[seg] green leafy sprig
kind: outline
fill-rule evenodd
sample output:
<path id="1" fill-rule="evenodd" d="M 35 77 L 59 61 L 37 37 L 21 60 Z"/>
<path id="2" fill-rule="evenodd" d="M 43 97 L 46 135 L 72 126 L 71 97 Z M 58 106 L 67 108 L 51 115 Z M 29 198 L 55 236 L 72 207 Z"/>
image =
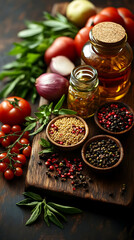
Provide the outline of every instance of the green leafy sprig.
<path id="1" fill-rule="evenodd" d="M 27 29 L 23 30 L 18 33 L 18 37 L 23 40 L 15 43 L 14 42 L 14 47 L 9 53 L 9 55 L 15 56 L 15 60 L 3 66 L 3 70 L 0 74 L 0 80 L 5 79 L 3 78 L 8 78 L 9 80 L 3 89 L 0 93 L 0 98 L 5 98 L 10 94 L 25 98 L 30 95 L 32 102 L 34 102 L 37 96 L 37 92 L 35 86 L 35 82 L 36 78 L 40 76 L 44 72 L 46 67 L 44 61 L 44 53 L 46 50 L 53 42 L 56 38 L 62 36 L 66 36 L 74 38 L 78 31 L 78 28 L 68 21 L 66 17 L 58 13 L 55 17 L 51 16 L 49 13 L 45 12 L 44 15 L 45 20 L 37 22 L 35 21 L 26 21 L 26 25 Z"/>
<path id="2" fill-rule="evenodd" d="M 30 131 L 34 129 L 38 121 L 39 124 L 39 127 L 34 130 L 30 135 L 34 135 L 42 131 L 44 127 L 48 124 L 52 117 L 52 115 L 56 115 L 71 114 L 76 114 L 76 112 L 72 110 L 68 109 L 61 108 L 65 99 L 65 95 L 63 95 L 56 105 L 53 108 L 53 102 L 52 102 L 48 105 L 46 104 L 39 107 L 38 112 L 35 112 L 35 117 L 31 117 L 31 116 L 26 117 L 26 121 L 25 125 L 26 125 L 25 131 Z"/>
<path id="3" fill-rule="evenodd" d="M 62 229 L 63 227 L 63 225 L 60 219 L 64 220 L 66 222 L 67 220 L 63 213 L 70 214 L 75 214 L 82 213 L 82 211 L 78 208 L 73 207 L 69 206 L 66 206 L 54 203 L 55 202 L 48 202 L 47 204 L 45 199 L 44 199 L 38 194 L 31 192 L 24 192 L 23 195 L 28 197 L 17 203 L 15 203 L 19 206 L 24 206 L 33 207 L 30 218 L 27 220 L 26 225 L 29 225 L 35 222 L 41 214 L 43 212 L 44 221 L 46 222 L 47 226 L 50 226 L 50 222 L 54 223 L 54 224 Z"/>

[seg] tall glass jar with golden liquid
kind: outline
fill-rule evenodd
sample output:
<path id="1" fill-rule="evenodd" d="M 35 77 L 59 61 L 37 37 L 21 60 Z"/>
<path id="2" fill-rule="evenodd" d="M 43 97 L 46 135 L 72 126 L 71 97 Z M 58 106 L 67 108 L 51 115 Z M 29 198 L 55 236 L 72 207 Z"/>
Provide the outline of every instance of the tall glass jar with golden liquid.
<path id="1" fill-rule="evenodd" d="M 91 30 L 89 34 L 89 40 L 84 46 L 82 52 L 82 64 L 91 65 L 97 70 L 99 79 L 99 87 L 101 99 L 108 100 L 117 100 L 123 97 L 128 91 L 131 84 L 130 83 L 131 64 L 133 57 L 133 53 L 131 48 L 127 40 L 127 35 L 125 29 L 121 25 L 111 22 L 103 22 L 94 26 Z"/>

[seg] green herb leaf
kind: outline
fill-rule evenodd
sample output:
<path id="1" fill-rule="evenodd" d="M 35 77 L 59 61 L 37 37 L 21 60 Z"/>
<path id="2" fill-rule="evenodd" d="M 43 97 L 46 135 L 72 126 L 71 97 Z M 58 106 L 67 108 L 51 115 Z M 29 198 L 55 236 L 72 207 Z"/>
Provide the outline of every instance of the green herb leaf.
<path id="1" fill-rule="evenodd" d="M 55 106 L 53 112 L 54 114 L 55 112 L 55 111 L 59 110 L 62 106 L 65 99 L 65 94 L 63 94 L 63 95 Z"/>
<path id="2" fill-rule="evenodd" d="M 28 220 L 25 225 L 27 225 L 31 224 L 36 221 L 39 216 L 41 213 L 42 206 L 42 202 L 39 202 L 36 206 L 29 219 Z"/>
<path id="3" fill-rule="evenodd" d="M 62 224 L 59 220 L 55 215 L 55 214 L 48 209 L 47 208 L 47 213 L 49 220 L 62 229 L 63 229 L 63 225 Z"/>
<path id="4" fill-rule="evenodd" d="M 48 209 L 53 212 L 60 216 L 60 217 L 64 219 L 64 221 L 68 222 L 67 221 L 67 220 L 65 216 L 55 209 L 52 207 L 48 205 L 50 204 L 47 204 Z"/>
<path id="5" fill-rule="evenodd" d="M 31 192 L 24 192 L 23 195 L 26 196 L 27 196 L 37 201 L 42 201 L 43 200 L 41 196 L 38 194 Z"/>
<path id="6" fill-rule="evenodd" d="M 42 28 L 38 26 L 38 28 L 29 29 L 23 30 L 18 33 L 18 37 L 23 38 L 27 38 L 32 37 L 41 33 L 42 33 L 43 28 L 42 30 Z"/>
<path id="7" fill-rule="evenodd" d="M 77 113 L 77 112 L 70 109 L 63 109 L 63 108 L 59 110 L 58 113 L 60 115 L 68 114 L 71 115 L 76 115 Z"/>
<path id="8" fill-rule="evenodd" d="M 41 138 L 40 141 L 40 145 L 43 147 L 48 147 L 46 148 L 51 147 L 51 143 L 45 139 L 43 138 Z"/>
<path id="9" fill-rule="evenodd" d="M 45 203 L 44 208 L 44 221 L 46 222 L 47 226 L 50 226 L 49 220 L 47 212 L 47 205 Z"/>
<path id="10" fill-rule="evenodd" d="M 66 206 L 58 204 L 52 202 L 48 202 L 48 205 L 54 208 L 55 208 L 60 211 L 65 213 L 72 214 L 78 213 L 82 213 L 83 212 L 79 209 L 74 207 Z"/>
<path id="11" fill-rule="evenodd" d="M 21 206 L 32 206 L 32 207 L 37 205 L 38 203 L 38 201 L 32 201 L 31 203 L 31 198 L 27 198 L 17 203 L 16 204 L 16 205 Z"/>

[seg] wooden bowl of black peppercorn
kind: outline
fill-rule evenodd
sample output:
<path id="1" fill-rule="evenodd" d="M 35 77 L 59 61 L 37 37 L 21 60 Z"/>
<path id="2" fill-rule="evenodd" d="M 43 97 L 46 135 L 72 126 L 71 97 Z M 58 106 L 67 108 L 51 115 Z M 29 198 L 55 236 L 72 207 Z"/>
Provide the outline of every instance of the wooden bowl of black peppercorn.
<path id="1" fill-rule="evenodd" d="M 87 165 L 94 170 L 96 170 L 102 172 L 106 172 L 116 168 L 122 161 L 123 159 L 124 153 L 122 145 L 119 140 L 112 136 L 106 135 L 96 135 L 88 140 L 84 145 L 81 152 L 82 158 Z"/>
<path id="2" fill-rule="evenodd" d="M 97 124 L 99 128 L 108 133 L 115 135 L 122 134 L 127 132 L 133 127 L 134 123 L 134 114 L 132 109 L 126 104 L 122 102 L 115 101 L 113 102 L 109 102 L 102 105 L 99 108 L 96 112 L 94 116 L 95 123 Z"/>

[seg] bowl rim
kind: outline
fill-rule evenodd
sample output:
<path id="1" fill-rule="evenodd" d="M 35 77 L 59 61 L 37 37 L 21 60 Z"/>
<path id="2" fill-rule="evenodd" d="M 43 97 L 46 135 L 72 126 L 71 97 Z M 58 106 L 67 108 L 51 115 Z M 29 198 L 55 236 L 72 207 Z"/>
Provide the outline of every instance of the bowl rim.
<path id="1" fill-rule="evenodd" d="M 70 150 L 72 147 L 72 149 L 78 146 L 79 147 L 86 139 L 89 133 L 89 128 L 85 120 L 79 116 L 72 114 L 74 115 L 65 114 L 64 115 L 60 115 L 56 117 L 53 118 L 48 124 L 46 128 L 46 135 L 50 142 L 56 146 L 62 148 L 62 149 L 66 149 Z M 71 117 L 79 119 L 84 124 L 85 128 L 85 134 L 83 138 L 77 143 L 72 145 L 61 145 L 52 140 L 49 133 L 49 129 L 52 123 L 53 123 L 58 119 L 63 118 L 66 117 Z"/>
<path id="2" fill-rule="evenodd" d="M 81 153 L 82 158 L 85 163 L 90 167 L 95 170 L 103 172 L 111 170 L 117 167 L 122 161 L 124 156 L 124 152 L 123 147 L 120 141 L 116 138 L 112 136 L 108 135 L 96 135 L 92 137 L 86 141 L 82 148 Z M 93 140 L 102 139 L 107 139 L 105 138 L 109 139 L 109 138 L 115 141 L 119 148 L 120 152 L 120 157 L 118 161 L 113 165 L 112 166 L 103 168 L 95 166 L 91 164 L 87 161 L 85 157 L 85 153 L 87 146 L 89 143 L 95 141 Z"/>
<path id="3" fill-rule="evenodd" d="M 96 124 L 97 124 L 99 128 L 106 132 L 114 135 L 118 135 L 123 134 L 127 132 L 133 127 L 134 123 L 134 112 L 132 108 L 130 106 L 123 102 L 119 101 L 109 101 L 111 102 L 106 102 L 99 106 L 99 107 L 95 113 L 94 116 L 94 120 Z M 118 104 L 124 106 L 131 112 L 133 116 L 133 120 L 132 123 L 128 129 L 127 127 L 127 129 L 120 132 L 113 132 L 104 128 L 105 127 L 101 127 L 103 126 L 99 123 L 97 115 L 99 111 L 102 107 L 110 105 L 111 104 Z"/>

